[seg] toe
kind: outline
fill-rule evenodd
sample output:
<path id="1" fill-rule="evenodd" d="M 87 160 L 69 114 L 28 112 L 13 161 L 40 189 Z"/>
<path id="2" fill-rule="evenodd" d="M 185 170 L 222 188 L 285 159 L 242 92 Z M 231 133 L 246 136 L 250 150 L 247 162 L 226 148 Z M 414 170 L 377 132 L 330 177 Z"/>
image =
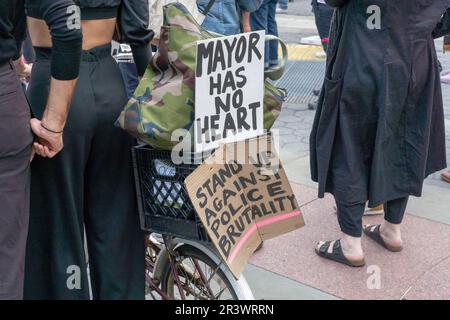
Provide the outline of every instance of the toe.
<path id="1" fill-rule="evenodd" d="M 316 249 L 319 250 L 321 249 L 319 248 L 321 248 L 324 243 L 325 245 L 325 241 L 319 241 L 316 246 Z"/>

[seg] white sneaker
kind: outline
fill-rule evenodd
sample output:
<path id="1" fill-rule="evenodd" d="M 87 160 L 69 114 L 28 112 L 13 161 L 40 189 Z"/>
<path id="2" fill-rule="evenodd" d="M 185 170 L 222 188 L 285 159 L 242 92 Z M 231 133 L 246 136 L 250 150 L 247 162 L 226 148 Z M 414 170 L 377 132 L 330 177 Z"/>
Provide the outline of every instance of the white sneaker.
<path id="1" fill-rule="evenodd" d="M 288 9 L 283 9 L 279 7 L 276 8 L 276 13 L 279 14 L 288 14 Z"/>
<path id="2" fill-rule="evenodd" d="M 323 59 L 327 57 L 326 53 L 324 51 L 320 51 L 316 53 L 316 58 Z"/>

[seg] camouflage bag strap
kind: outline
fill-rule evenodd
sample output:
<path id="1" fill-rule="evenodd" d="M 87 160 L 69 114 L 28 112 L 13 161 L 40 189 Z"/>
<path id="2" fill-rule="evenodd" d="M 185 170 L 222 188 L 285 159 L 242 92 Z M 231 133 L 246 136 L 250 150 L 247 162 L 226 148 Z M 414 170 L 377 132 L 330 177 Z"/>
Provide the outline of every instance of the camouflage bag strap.
<path id="1" fill-rule="evenodd" d="M 266 42 L 271 41 L 278 41 L 281 47 L 282 51 L 282 57 L 277 67 L 273 68 L 268 69 L 270 70 L 265 71 L 265 77 L 270 79 L 271 80 L 275 81 L 280 79 L 284 73 L 288 59 L 288 52 L 286 44 L 279 38 L 275 36 L 271 35 L 267 35 L 266 34 L 265 39 Z"/>

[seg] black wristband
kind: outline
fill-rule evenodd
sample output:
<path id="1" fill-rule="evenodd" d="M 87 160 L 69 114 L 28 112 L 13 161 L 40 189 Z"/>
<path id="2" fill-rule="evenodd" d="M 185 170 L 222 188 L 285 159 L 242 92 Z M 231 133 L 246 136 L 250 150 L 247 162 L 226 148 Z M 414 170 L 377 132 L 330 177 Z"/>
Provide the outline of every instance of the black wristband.
<path id="1" fill-rule="evenodd" d="M 56 134 L 61 134 L 64 132 L 62 131 L 55 131 L 48 128 L 42 124 L 42 121 L 41 124 L 40 124 L 42 128 L 49 132 Z"/>

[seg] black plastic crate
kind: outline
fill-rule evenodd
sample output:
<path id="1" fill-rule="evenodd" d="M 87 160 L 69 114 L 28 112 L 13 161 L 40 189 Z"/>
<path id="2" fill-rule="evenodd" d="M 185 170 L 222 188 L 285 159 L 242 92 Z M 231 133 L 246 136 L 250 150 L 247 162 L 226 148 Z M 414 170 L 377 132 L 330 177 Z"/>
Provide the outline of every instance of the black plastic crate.
<path id="1" fill-rule="evenodd" d="M 189 198 L 184 182 L 187 177 L 195 170 L 198 164 L 183 164 L 179 165 L 175 164 L 171 161 L 171 151 L 158 150 L 146 145 L 133 148 L 133 157 L 137 196 L 141 227 L 145 232 L 154 232 L 198 241 L 209 241 L 207 234 Z"/>

